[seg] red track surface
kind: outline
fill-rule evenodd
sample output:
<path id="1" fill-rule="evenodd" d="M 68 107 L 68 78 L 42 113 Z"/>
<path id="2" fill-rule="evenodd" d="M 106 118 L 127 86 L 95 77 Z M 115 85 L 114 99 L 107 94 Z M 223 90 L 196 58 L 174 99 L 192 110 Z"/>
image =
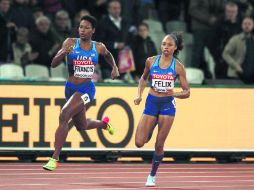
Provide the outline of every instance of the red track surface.
<path id="1" fill-rule="evenodd" d="M 61 163 L 58 169 L 54 172 L 44 171 L 41 163 L 0 163 L 0 190 L 48 190 L 89 190 L 91 189 L 102 190 L 147 189 L 191 190 L 254 190 L 254 164 L 161 164 L 157 177 L 157 186 L 153 188 L 145 188 L 144 185 L 148 174 L 150 170 L 150 164 L 99 164 Z"/>

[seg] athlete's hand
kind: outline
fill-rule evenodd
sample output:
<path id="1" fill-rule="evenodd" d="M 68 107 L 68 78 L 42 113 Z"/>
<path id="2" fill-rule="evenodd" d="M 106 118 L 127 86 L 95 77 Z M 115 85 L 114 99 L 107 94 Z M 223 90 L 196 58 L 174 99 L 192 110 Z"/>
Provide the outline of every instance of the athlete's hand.
<path id="1" fill-rule="evenodd" d="M 112 72 L 111 73 L 111 77 L 113 80 L 118 77 L 120 76 L 119 71 L 117 67 L 118 66 L 113 66 Z"/>
<path id="2" fill-rule="evenodd" d="M 168 91 L 165 93 L 169 96 L 174 96 L 175 94 L 176 93 L 172 90 Z"/>
<path id="3" fill-rule="evenodd" d="M 63 47 L 63 53 L 66 54 L 70 54 L 73 50 L 74 46 L 72 45 L 67 45 Z"/>
<path id="4" fill-rule="evenodd" d="M 75 44 L 75 43 L 76 42 L 71 39 L 67 40 L 66 43 L 65 41 L 63 46 L 62 49 L 62 53 L 66 54 L 66 55 L 72 52 Z"/>
<path id="5" fill-rule="evenodd" d="M 139 105 L 142 100 L 142 98 L 137 96 L 138 97 L 134 98 L 134 103 L 135 105 Z"/>

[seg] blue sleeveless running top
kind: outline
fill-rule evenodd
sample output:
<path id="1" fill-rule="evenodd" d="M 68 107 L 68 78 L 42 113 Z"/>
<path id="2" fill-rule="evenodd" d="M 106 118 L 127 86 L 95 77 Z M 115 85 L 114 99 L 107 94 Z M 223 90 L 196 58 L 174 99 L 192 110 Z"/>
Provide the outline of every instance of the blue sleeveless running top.
<path id="1" fill-rule="evenodd" d="M 160 68 L 159 63 L 159 61 L 161 57 L 161 55 L 159 55 L 155 60 L 151 68 L 150 69 L 150 87 L 154 89 L 157 92 L 166 92 L 174 88 L 174 85 L 177 75 L 175 68 L 176 60 L 177 59 L 173 58 L 172 59 L 170 66 L 167 68 L 166 69 Z"/>
<path id="2" fill-rule="evenodd" d="M 75 45 L 72 52 L 71 53 L 67 55 L 67 59 L 68 69 L 69 73 L 73 75 L 78 78 L 92 78 L 94 71 L 94 64 L 95 66 L 98 62 L 98 54 L 96 48 L 96 42 L 94 41 L 92 41 L 92 48 L 89 50 L 83 50 L 80 46 L 80 38 L 77 38 Z"/>

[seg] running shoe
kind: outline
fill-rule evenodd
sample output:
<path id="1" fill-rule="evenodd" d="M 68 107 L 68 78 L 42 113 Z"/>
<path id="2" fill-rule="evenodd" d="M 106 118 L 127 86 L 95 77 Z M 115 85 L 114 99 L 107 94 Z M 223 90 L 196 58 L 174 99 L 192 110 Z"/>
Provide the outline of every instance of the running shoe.
<path id="1" fill-rule="evenodd" d="M 106 128 L 107 132 L 108 131 L 110 135 L 113 135 L 115 132 L 115 128 L 113 127 L 112 126 L 109 122 L 109 118 L 107 116 L 102 119 L 102 121 L 107 125 Z"/>
<path id="2" fill-rule="evenodd" d="M 146 185 L 148 187 L 154 187 L 155 185 L 155 176 L 148 175 Z"/>
<path id="3" fill-rule="evenodd" d="M 43 169 L 51 171 L 55 170 L 58 166 L 58 160 L 54 159 L 55 158 L 50 158 L 48 162 L 48 163 L 43 166 Z"/>

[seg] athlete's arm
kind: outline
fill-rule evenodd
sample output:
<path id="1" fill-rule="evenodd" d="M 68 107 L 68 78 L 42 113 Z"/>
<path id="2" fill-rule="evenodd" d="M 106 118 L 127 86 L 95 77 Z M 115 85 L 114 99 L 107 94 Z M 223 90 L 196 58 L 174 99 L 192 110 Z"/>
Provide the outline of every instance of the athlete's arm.
<path id="1" fill-rule="evenodd" d="M 61 49 L 60 49 L 52 60 L 51 65 L 51 67 L 55 68 L 56 67 L 60 64 L 66 55 L 70 53 L 73 49 L 75 43 L 73 39 L 69 38 L 68 38 L 63 42 L 62 47 Z"/>
<path id="2" fill-rule="evenodd" d="M 182 90 L 181 92 L 174 92 L 173 95 L 174 97 L 182 99 L 189 98 L 190 94 L 190 90 L 188 82 L 186 78 L 186 73 L 183 65 L 178 61 L 176 63 L 176 71 L 179 77 L 179 79 Z"/>
<path id="3" fill-rule="evenodd" d="M 119 76 L 118 66 L 117 68 L 114 58 L 111 53 L 107 50 L 106 46 L 102 43 L 96 43 L 98 44 L 97 47 L 98 53 L 102 55 L 105 59 L 108 64 L 112 66 L 112 69 L 111 78 L 114 79 Z"/>
<path id="4" fill-rule="evenodd" d="M 139 81 L 138 90 L 138 94 L 136 98 L 134 99 L 134 103 L 135 105 L 139 105 L 142 100 L 142 95 L 147 83 L 147 80 L 149 75 L 150 69 L 150 59 L 149 57 L 146 61 L 144 71 Z"/>

